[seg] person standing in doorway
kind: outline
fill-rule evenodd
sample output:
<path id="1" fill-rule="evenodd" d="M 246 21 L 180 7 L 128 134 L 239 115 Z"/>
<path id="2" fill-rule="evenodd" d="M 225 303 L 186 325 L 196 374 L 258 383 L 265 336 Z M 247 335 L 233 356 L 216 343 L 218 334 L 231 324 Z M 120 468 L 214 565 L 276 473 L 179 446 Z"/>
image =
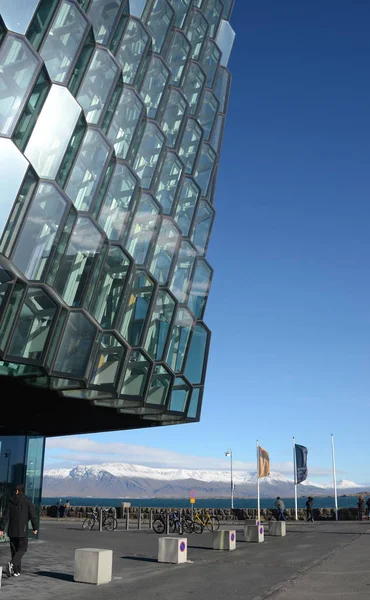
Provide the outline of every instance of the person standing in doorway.
<path id="1" fill-rule="evenodd" d="M 284 513 L 285 507 L 284 503 L 281 499 L 280 497 L 277 497 L 275 504 L 278 510 L 278 514 L 277 519 L 279 521 L 286 521 L 285 515 Z"/>
<path id="2" fill-rule="evenodd" d="M 18 577 L 21 572 L 21 562 L 23 555 L 27 552 L 28 544 L 28 522 L 31 521 L 33 532 L 36 536 L 37 532 L 36 512 L 32 502 L 25 494 L 25 489 L 24 485 L 20 484 L 16 486 L 15 496 L 10 499 L 4 514 L 0 522 L 0 536 L 3 535 L 4 530 L 9 522 L 8 535 L 10 539 L 11 561 L 7 563 L 6 572 L 9 577 L 13 576 Z"/>

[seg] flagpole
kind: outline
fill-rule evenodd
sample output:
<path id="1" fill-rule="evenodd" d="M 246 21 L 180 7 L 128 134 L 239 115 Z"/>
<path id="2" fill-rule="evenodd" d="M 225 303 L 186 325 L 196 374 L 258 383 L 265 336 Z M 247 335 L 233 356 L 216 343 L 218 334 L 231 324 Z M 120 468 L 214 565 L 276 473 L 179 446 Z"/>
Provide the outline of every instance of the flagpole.
<path id="1" fill-rule="evenodd" d="M 298 518 L 298 511 L 297 492 L 297 470 L 296 455 L 296 451 L 295 447 L 296 443 L 295 441 L 295 437 L 293 437 L 293 453 L 294 473 L 294 482 L 295 502 L 295 519 L 297 522 Z"/>
<path id="2" fill-rule="evenodd" d="M 258 520 L 260 523 L 260 491 L 259 464 L 259 444 L 258 440 L 256 440 L 257 458 L 257 498 L 258 516 Z"/>
<path id="3" fill-rule="evenodd" d="M 332 454 L 333 477 L 334 489 L 335 510 L 336 521 L 338 521 L 338 506 L 337 489 L 336 470 L 335 455 L 334 438 L 333 434 L 331 434 Z"/>

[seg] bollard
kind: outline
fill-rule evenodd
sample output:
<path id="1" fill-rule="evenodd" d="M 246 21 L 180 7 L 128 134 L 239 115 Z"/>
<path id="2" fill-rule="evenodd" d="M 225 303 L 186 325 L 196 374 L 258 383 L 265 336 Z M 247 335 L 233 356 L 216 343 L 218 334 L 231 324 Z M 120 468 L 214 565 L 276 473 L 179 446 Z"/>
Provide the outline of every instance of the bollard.
<path id="1" fill-rule="evenodd" d="M 166 517 L 166 535 L 168 535 L 170 531 L 170 515 L 168 511 L 167 510 Z"/>
<path id="2" fill-rule="evenodd" d="M 103 511 L 101 507 L 99 510 L 99 532 L 102 532 L 103 528 Z"/>
<path id="3" fill-rule="evenodd" d="M 150 509 L 149 526 L 150 530 L 154 529 L 153 528 L 153 513 L 152 509 Z"/>
<path id="4" fill-rule="evenodd" d="M 129 530 L 129 520 L 130 518 L 129 509 L 127 506 L 126 511 L 126 530 Z"/>
<path id="5" fill-rule="evenodd" d="M 139 508 L 138 519 L 138 530 L 141 530 L 141 519 L 142 515 L 141 512 L 141 508 Z"/>

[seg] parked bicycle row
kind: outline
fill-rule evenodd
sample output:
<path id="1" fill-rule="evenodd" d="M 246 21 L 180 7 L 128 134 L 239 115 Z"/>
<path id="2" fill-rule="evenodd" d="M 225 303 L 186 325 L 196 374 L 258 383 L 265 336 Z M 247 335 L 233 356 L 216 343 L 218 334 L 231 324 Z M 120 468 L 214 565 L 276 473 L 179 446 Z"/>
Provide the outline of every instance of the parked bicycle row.
<path id="1" fill-rule="evenodd" d="M 217 517 L 206 512 L 204 516 L 199 513 L 195 513 L 192 519 L 188 516 L 174 511 L 168 514 L 162 514 L 153 521 L 153 530 L 159 534 L 163 534 L 168 528 L 168 533 L 177 533 L 181 536 L 184 532 L 188 534 L 194 533 L 201 534 L 206 528 L 210 531 L 215 531 L 219 529 L 220 523 L 218 517 Z"/>

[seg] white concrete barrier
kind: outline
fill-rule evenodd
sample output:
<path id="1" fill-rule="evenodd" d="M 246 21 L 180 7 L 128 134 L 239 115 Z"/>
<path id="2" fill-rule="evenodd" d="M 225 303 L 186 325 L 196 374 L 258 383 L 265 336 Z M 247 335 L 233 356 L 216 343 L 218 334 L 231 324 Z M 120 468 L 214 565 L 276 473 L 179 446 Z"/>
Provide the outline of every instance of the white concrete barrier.
<path id="1" fill-rule="evenodd" d="M 284 521 L 270 521 L 269 526 L 269 534 L 272 536 L 277 536 L 281 537 L 286 536 L 286 522 Z"/>
<path id="2" fill-rule="evenodd" d="M 98 585 L 111 582 L 112 578 L 112 568 L 113 550 L 91 548 L 75 549 L 74 574 L 74 579 L 76 582 L 87 583 Z"/>
<path id="3" fill-rule="evenodd" d="M 250 542 L 260 543 L 264 542 L 264 529 L 262 525 L 247 525 L 246 527 L 245 525 L 244 533 L 245 541 Z"/>
<path id="4" fill-rule="evenodd" d="M 236 530 L 220 530 L 213 533 L 213 549 L 217 550 L 221 550 L 232 551 L 236 549 Z"/>
<path id="5" fill-rule="evenodd" d="M 158 539 L 158 562 L 177 564 L 186 563 L 187 561 L 187 538 L 177 537 L 162 537 Z"/>

